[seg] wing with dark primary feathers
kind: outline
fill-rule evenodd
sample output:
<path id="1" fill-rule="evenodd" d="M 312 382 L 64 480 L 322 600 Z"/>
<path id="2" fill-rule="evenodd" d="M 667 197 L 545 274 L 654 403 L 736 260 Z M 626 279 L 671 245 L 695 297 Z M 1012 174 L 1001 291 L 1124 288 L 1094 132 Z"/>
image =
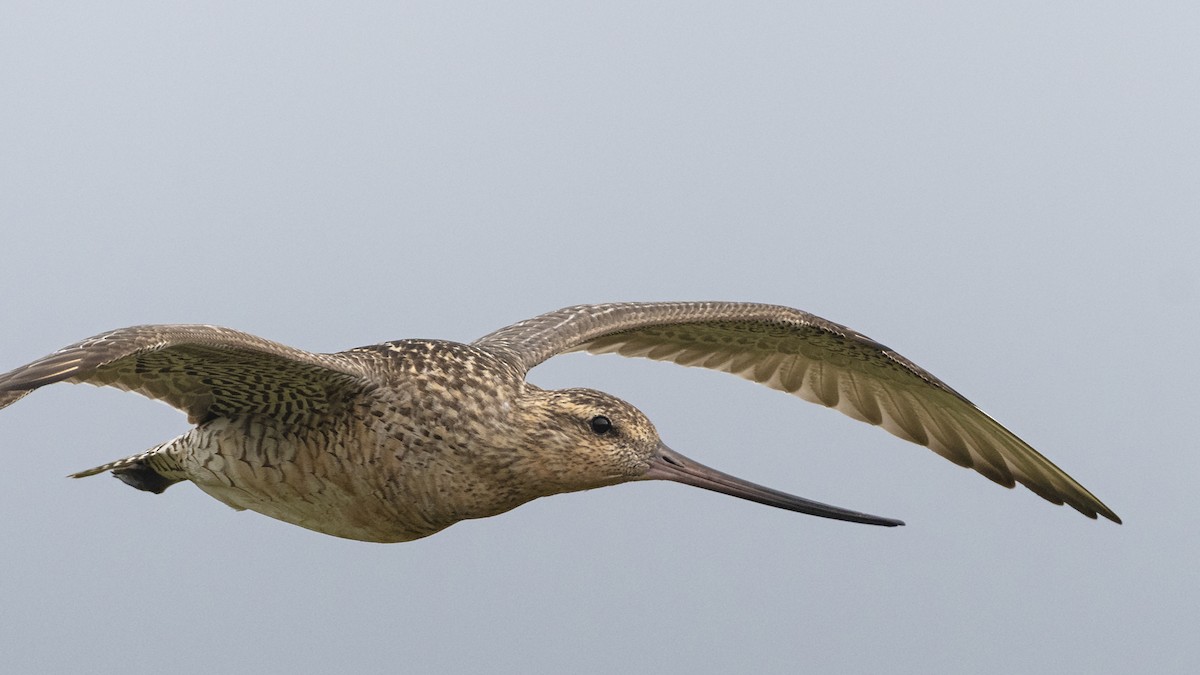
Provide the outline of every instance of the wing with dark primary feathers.
<path id="1" fill-rule="evenodd" d="M 1056 505 L 1065 503 L 1093 519 L 1099 514 L 1119 524 L 1120 518 L 1074 479 L 939 379 L 889 348 L 849 328 L 789 307 L 748 303 L 710 302 L 670 302 L 666 303 L 623 303 L 572 306 L 505 327 L 477 340 L 474 345 L 489 349 L 526 371 L 559 353 L 582 350 L 667 361 L 729 372 L 837 410 L 853 418 L 879 426 L 901 438 L 930 448 L 940 455 L 1009 488 L 1018 482 Z"/>
<path id="2" fill-rule="evenodd" d="M 6 407 L 36 388 L 61 381 L 112 386 L 163 401 L 185 412 L 193 423 L 219 416 L 242 414 L 264 414 L 283 418 L 328 410 L 331 402 L 345 399 L 345 394 L 374 385 L 363 355 L 313 354 L 231 329 L 204 325 L 147 325 L 119 329 L 89 338 L 0 376 L 0 408 Z"/>

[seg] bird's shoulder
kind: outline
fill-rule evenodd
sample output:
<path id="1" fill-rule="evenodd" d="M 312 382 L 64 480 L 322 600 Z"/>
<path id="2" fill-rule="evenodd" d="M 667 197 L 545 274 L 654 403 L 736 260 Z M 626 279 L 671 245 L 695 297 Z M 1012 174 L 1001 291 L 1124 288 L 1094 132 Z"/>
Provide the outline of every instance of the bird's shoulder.
<path id="1" fill-rule="evenodd" d="M 357 347 L 332 355 L 350 362 L 383 378 L 419 375 L 433 375 L 489 377 L 501 379 L 523 379 L 523 374 L 511 364 L 487 348 L 449 340 L 435 339 L 411 338 L 388 341 Z"/>

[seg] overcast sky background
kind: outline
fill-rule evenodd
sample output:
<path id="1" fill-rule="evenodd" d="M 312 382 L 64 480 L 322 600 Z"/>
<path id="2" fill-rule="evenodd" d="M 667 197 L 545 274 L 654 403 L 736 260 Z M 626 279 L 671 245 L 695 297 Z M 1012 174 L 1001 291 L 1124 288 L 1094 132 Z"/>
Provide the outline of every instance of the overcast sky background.
<path id="1" fill-rule="evenodd" d="M 6 672 L 529 672 L 1192 673 L 1200 656 L 1200 517 L 1196 436 L 1200 315 L 1200 10 L 1195 3 L 697 3 L 679 2 L 7 3 L 0 4 L 0 371 L 106 329 L 138 323 L 203 322 L 227 325 L 318 352 L 406 337 L 474 338 L 517 320 L 576 302 L 724 298 L 789 304 L 849 325 L 897 349 L 955 387 L 1063 467 L 1120 514 L 1126 525 L 1094 522 L 1021 489 L 1009 491 L 870 426 L 725 374 L 615 357 L 561 356 L 530 377 L 542 387 L 599 387 L 643 408 L 672 447 L 709 465 L 813 499 L 907 520 L 907 528 L 877 528 L 811 518 L 669 483 L 644 483 L 549 498 L 409 544 L 379 545 L 340 540 L 225 507 L 186 483 L 156 497 L 103 477 L 71 482 L 65 474 L 142 450 L 186 430 L 182 414 L 131 394 L 88 387 L 50 386 L 0 413 L 0 651 Z"/>

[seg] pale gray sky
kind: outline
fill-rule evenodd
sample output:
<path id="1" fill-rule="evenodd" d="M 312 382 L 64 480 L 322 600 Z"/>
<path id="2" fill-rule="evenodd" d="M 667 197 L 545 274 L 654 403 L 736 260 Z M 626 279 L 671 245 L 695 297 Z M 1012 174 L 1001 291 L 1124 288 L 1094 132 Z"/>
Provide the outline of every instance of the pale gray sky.
<path id="1" fill-rule="evenodd" d="M 222 506 L 188 484 L 151 496 L 104 477 L 72 482 L 63 475 L 149 447 L 186 429 L 183 415 L 133 395 L 87 387 L 52 386 L 0 412 L 0 653 L 11 672 L 468 672 L 693 672 L 998 673 L 1193 672 L 1197 659 L 1200 540 L 1195 429 L 1200 354 L 1187 344 L 1200 330 L 1200 11 L 1194 3 L 585 3 L 4 3 L 0 12 L 0 257 L 0 371 L 102 330 L 137 323 L 209 321 L 316 351 L 407 337 L 470 338 L 561 305 L 615 300 L 724 299 L 786 303 L 855 327 L 929 368 L 1066 469 L 1125 518 L 1125 526 L 1093 522 L 1020 489 L 1012 492 L 867 425 L 724 374 L 610 357 L 562 356 L 532 373 L 540 386 L 594 386 L 645 409 L 668 444 L 704 463 L 814 499 L 908 521 L 891 530 L 809 518 L 673 484 L 647 483 L 550 498 L 410 544 L 376 545 L 339 540 Z"/>

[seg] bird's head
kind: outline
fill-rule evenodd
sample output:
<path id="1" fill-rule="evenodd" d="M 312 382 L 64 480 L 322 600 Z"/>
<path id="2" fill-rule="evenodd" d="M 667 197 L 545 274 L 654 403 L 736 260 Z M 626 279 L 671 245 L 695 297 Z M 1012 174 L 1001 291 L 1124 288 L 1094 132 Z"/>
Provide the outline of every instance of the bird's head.
<path id="1" fill-rule="evenodd" d="M 528 440 L 529 446 L 536 450 L 537 471 L 543 481 L 558 488 L 555 492 L 582 490 L 636 480 L 649 470 L 662 443 L 654 426 L 640 410 L 619 398 L 591 389 L 574 388 L 568 389 L 536 392 L 531 408 L 538 422 L 526 427 L 531 436 Z"/>
<path id="2" fill-rule="evenodd" d="M 597 390 L 574 388 L 549 391 L 537 390 L 533 402 L 538 412 L 538 423 L 531 426 L 529 445 L 536 453 L 536 468 L 532 471 L 549 490 L 546 494 L 584 490 L 638 480 L 666 480 L 690 485 L 783 509 L 834 519 L 888 526 L 903 525 L 901 521 L 871 515 L 819 503 L 758 485 L 700 464 L 667 447 L 646 415 L 628 402 Z"/>

